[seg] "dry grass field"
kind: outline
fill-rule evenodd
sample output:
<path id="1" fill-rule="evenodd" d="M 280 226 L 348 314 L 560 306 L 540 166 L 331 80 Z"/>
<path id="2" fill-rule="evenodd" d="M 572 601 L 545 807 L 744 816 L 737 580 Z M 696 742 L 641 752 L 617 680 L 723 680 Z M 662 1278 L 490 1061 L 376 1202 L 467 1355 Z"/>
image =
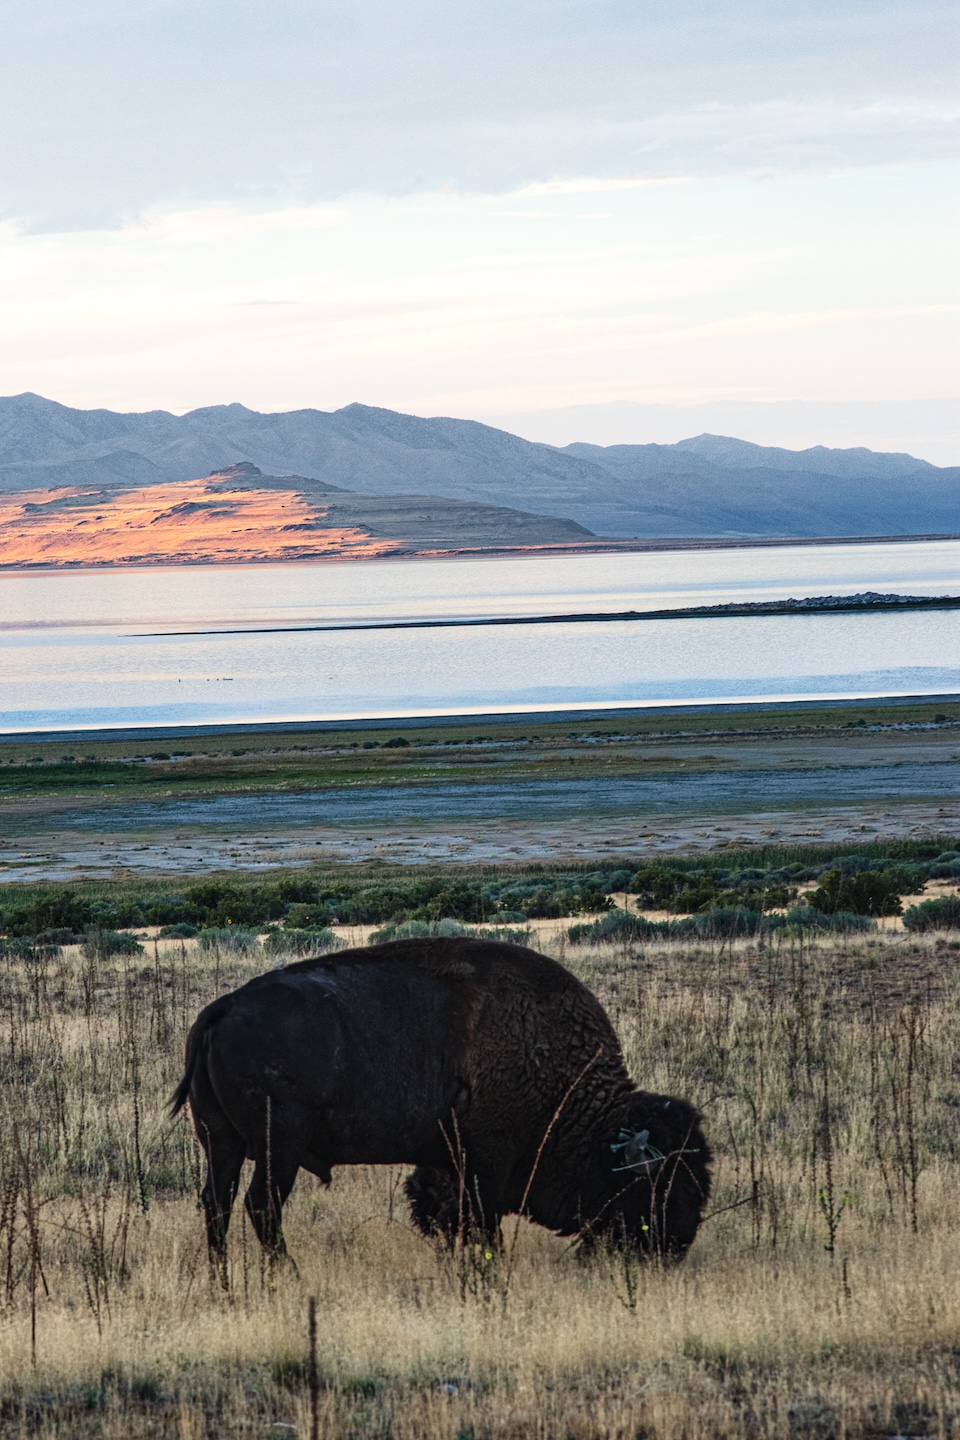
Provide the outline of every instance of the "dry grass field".
<path id="1" fill-rule="evenodd" d="M 197 1203 L 199 1154 L 187 1124 L 166 1119 L 166 1102 L 179 1072 L 185 1030 L 202 1003 L 264 966 L 263 958 L 209 954 L 175 942 L 151 943 L 134 961 L 85 958 L 74 947 L 48 959 L 3 961 L 0 979 L 0 1435 L 138 1437 L 311 1436 L 481 1440 L 485 1437 L 635 1437 L 952 1435 L 960 1426 L 960 977 L 960 940 L 880 934 L 847 939 L 579 950 L 552 947 L 599 994 L 616 1020 L 633 1075 L 646 1086 L 691 1097 L 703 1105 L 717 1160 L 711 1213 L 685 1265 L 670 1269 L 611 1255 L 582 1260 L 568 1241 L 509 1220 L 502 1255 L 470 1247 L 445 1256 L 409 1228 L 397 1169 L 339 1171 L 330 1190 L 302 1174 L 288 1208 L 287 1234 L 298 1268 L 269 1273 L 238 1210 L 232 1231 L 229 1292 L 209 1279 Z M 316 1384 L 311 1395 L 307 1315 L 310 1296 L 317 1304 Z"/>

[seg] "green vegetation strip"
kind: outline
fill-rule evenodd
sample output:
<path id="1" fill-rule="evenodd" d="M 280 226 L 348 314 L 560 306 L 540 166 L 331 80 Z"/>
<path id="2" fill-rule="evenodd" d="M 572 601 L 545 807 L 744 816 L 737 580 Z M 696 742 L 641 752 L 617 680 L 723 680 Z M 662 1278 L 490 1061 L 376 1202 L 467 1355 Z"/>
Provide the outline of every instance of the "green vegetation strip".
<path id="1" fill-rule="evenodd" d="M 6 741 L 0 745 L 0 803 L 25 796 L 98 795 L 105 799 L 201 794 L 440 782 L 473 783 L 531 778 L 578 778 L 588 776 L 602 763 L 606 773 L 636 773 L 637 765 L 663 770 L 682 764 L 707 768 L 726 762 L 716 754 L 690 754 L 688 746 L 709 741 L 762 741 L 788 737 L 847 738 L 865 734 L 938 733 L 960 725 L 960 702 L 922 700 L 905 704 L 880 702 L 839 707 L 772 707 L 763 710 L 619 715 L 586 723 L 477 719 L 475 729 L 461 721 L 445 725 L 331 729 L 276 733 L 254 731 L 155 743 L 97 735 L 77 742 L 65 753 L 63 740 Z"/>
<path id="2" fill-rule="evenodd" d="M 117 931 L 145 926 L 186 927 L 181 933 L 236 927 L 281 928 L 299 932 L 320 931 L 337 924 L 390 926 L 451 921 L 472 925 L 525 925 L 529 920 L 608 913 L 605 930 L 577 939 L 613 938 L 612 920 L 622 916 L 621 932 L 635 922 L 613 898 L 633 894 L 638 908 L 709 918 L 717 930 L 723 915 L 755 916 L 797 905 L 803 886 L 805 909 L 820 916 L 856 915 L 868 918 L 901 913 L 901 896 L 919 894 L 930 881 L 960 881 L 960 838 L 944 837 L 929 841 L 871 842 L 839 849 L 836 845 L 746 847 L 707 857 L 680 858 L 639 865 L 626 856 L 578 865 L 391 867 L 375 864 L 299 869 L 271 879 L 234 874 L 186 884 L 180 879 L 99 881 L 67 887 L 19 882 L 4 888 L 0 910 L 0 935 L 38 945 L 61 945 L 82 939 L 93 929 Z M 755 923 L 740 920 L 732 924 L 735 934 Z"/>

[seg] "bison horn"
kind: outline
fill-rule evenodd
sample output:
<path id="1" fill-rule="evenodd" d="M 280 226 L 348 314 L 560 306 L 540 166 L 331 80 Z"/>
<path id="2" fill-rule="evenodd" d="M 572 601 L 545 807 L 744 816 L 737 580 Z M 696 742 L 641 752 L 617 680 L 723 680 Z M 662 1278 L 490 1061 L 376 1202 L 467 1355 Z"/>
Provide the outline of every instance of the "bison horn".
<path id="1" fill-rule="evenodd" d="M 649 1129 L 637 1130 L 621 1129 L 617 1143 L 611 1144 L 611 1151 L 615 1153 L 622 1152 L 623 1165 L 614 1168 L 616 1172 L 630 1170 L 649 1169 L 663 1162 L 666 1158 L 663 1152 L 649 1142 Z"/>

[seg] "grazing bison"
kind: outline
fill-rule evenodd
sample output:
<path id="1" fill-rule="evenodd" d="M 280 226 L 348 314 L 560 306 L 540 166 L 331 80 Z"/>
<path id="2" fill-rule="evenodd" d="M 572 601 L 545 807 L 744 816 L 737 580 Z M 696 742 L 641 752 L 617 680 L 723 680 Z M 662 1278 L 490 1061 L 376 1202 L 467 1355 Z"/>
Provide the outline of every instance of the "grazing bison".
<path id="1" fill-rule="evenodd" d="M 525 947 L 470 939 L 437 938 L 398 942 L 306 960 L 257 978 L 204 1008 L 187 1037 L 185 1073 L 172 1101 L 175 1115 L 188 1099 L 208 1167 L 202 1196 L 211 1261 L 223 1265 L 229 1219 L 244 1158 L 256 1162 L 245 1204 L 261 1244 L 274 1255 L 284 1253 L 280 1214 L 301 1166 L 329 1183 L 333 1166 L 346 1164 L 409 1164 L 415 1167 L 405 1185 L 414 1220 L 423 1232 L 453 1240 L 473 1229 L 495 1238 L 503 1215 L 517 1212 L 561 1234 L 681 1257 L 695 1237 L 710 1186 L 709 1153 L 696 1110 L 685 1101 L 640 1091 L 631 1084 L 614 1030 L 598 1000 L 561 965 Z"/>

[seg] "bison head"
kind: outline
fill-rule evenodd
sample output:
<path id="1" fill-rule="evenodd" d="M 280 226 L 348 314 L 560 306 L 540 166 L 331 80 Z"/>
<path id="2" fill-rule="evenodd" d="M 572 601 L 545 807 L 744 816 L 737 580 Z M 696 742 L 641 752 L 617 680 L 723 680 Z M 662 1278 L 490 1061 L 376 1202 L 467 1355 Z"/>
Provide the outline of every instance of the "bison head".
<path id="1" fill-rule="evenodd" d="M 710 1190 L 710 1153 L 696 1109 L 681 1099 L 637 1091 L 621 1106 L 613 1128 L 603 1139 L 598 1160 L 599 1204 L 594 1215 L 585 1219 L 582 1233 L 586 1243 L 605 1243 L 652 1252 L 666 1258 L 682 1258 L 695 1237 Z"/>

